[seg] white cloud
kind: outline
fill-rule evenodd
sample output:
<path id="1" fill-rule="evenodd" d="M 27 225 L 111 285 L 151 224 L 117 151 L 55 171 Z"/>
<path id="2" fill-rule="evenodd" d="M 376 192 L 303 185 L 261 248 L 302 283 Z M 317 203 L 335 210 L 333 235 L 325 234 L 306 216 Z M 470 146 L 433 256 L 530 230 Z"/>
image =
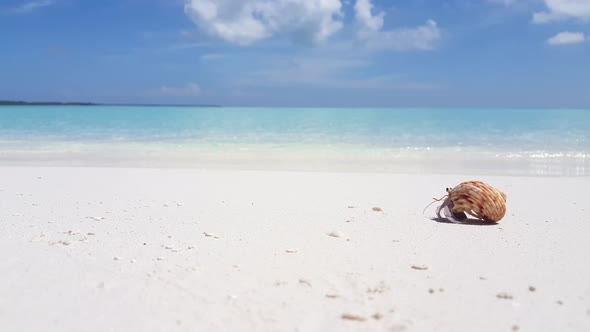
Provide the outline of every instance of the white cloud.
<path id="1" fill-rule="evenodd" d="M 185 4 L 185 12 L 195 24 L 212 36 L 218 37 L 235 44 L 246 45 L 278 35 L 285 35 L 297 42 L 312 43 L 321 43 L 341 29 L 343 25 L 341 8 L 343 4 L 338 0 L 276 0 L 272 1 L 264 0 L 187 0 Z"/>
<path id="2" fill-rule="evenodd" d="M 440 32 L 436 22 L 432 20 L 428 20 L 424 25 L 413 28 L 404 28 L 387 31 L 383 31 L 382 34 L 384 41 L 381 43 L 373 41 L 373 46 L 378 48 L 382 47 L 395 50 L 410 50 L 414 49 L 419 50 L 429 50 L 434 48 L 435 44 L 440 38 Z"/>
<path id="3" fill-rule="evenodd" d="M 436 22 L 432 20 L 428 20 L 424 25 L 412 28 L 402 28 L 390 30 L 376 31 L 364 30 L 359 33 L 360 38 L 369 49 L 376 50 L 383 49 L 399 51 L 418 50 L 429 50 L 434 49 L 441 36 L 441 34 Z"/>
<path id="4" fill-rule="evenodd" d="M 39 9 L 53 5 L 54 5 L 54 1 L 50 0 L 42 0 L 38 1 L 35 1 L 27 2 L 19 6 L 14 8 L 7 11 L 7 13 L 12 14 L 25 14 L 30 13 L 38 9 Z"/>
<path id="5" fill-rule="evenodd" d="M 554 21 L 558 21 L 568 19 L 575 19 L 583 21 L 590 21 L 590 0 L 544 0 L 547 10 L 545 11 L 533 13 L 533 23 L 546 23 Z"/>
<path id="6" fill-rule="evenodd" d="M 561 45 L 566 45 L 582 43 L 586 40 L 584 33 L 576 32 L 561 32 L 547 40 L 547 44 L 554 46 Z"/>
<path id="7" fill-rule="evenodd" d="M 425 25 L 409 28 L 401 28 L 389 30 L 382 30 L 384 22 L 385 13 L 381 12 L 374 14 L 372 12 L 373 6 L 370 0 L 357 0 L 355 6 L 355 16 L 361 28 L 358 34 L 359 39 L 370 49 L 383 49 L 400 51 L 413 50 L 429 50 L 434 48 L 441 35 L 436 22 L 432 20 L 428 20 Z"/>
<path id="8" fill-rule="evenodd" d="M 372 5 L 370 0 L 357 0 L 355 6 L 355 15 L 358 22 L 362 24 L 365 28 L 376 31 L 380 30 L 383 26 L 385 13 L 381 12 L 375 15 L 372 14 L 373 5 Z"/>
<path id="9" fill-rule="evenodd" d="M 337 0 L 186 0 L 185 12 L 195 24 L 208 34 L 238 45 L 247 45 L 276 36 L 286 37 L 297 42 L 320 44 L 343 28 L 344 23 L 343 6 L 352 6 L 352 2 Z M 442 35 L 435 21 L 429 20 L 422 26 L 384 30 L 385 13 L 381 11 L 374 12 L 374 7 L 371 0 L 356 0 L 354 4 L 354 15 L 359 28 L 357 37 L 362 44 L 373 50 L 432 50 Z"/>
<path id="10" fill-rule="evenodd" d="M 189 83 L 184 86 L 178 87 L 174 87 L 162 86 L 158 89 L 149 93 L 152 95 L 162 96 L 181 97 L 185 97 L 196 96 L 201 94 L 201 89 L 199 85 L 195 83 Z"/>

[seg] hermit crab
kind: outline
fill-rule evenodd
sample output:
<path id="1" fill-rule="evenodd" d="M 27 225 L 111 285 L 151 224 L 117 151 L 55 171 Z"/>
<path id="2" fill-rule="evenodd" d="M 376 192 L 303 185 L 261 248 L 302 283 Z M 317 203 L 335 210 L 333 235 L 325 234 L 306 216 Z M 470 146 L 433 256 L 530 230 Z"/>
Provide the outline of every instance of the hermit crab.
<path id="1" fill-rule="evenodd" d="M 478 181 L 466 181 L 452 188 L 446 188 L 447 193 L 442 205 L 438 207 L 436 212 L 438 217 L 441 218 L 441 212 L 448 221 L 455 222 L 459 222 L 466 219 L 468 214 L 485 222 L 495 223 L 501 220 L 504 216 L 506 212 L 506 195 L 499 190 L 485 183 Z"/>

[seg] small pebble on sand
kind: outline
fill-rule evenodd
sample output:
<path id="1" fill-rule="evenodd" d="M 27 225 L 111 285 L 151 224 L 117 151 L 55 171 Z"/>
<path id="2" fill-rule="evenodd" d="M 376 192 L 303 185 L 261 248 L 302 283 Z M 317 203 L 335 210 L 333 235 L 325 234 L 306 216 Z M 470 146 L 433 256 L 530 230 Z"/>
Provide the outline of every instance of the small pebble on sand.
<path id="1" fill-rule="evenodd" d="M 343 236 L 343 234 L 341 232 L 337 231 L 333 231 L 327 234 L 329 235 L 327 236 L 339 238 Z"/>
<path id="2" fill-rule="evenodd" d="M 345 320 L 357 321 L 362 322 L 366 321 L 367 319 L 364 317 L 357 315 L 345 313 L 346 314 L 342 314 L 341 318 Z"/>
<path id="3" fill-rule="evenodd" d="M 367 288 L 366 292 L 369 294 L 380 294 L 384 293 L 390 289 L 385 283 L 381 282 L 381 283 L 375 286 L 376 287 L 371 287 Z"/>
<path id="4" fill-rule="evenodd" d="M 298 249 L 293 248 L 291 249 L 287 249 L 286 252 L 289 253 L 297 253 L 298 251 Z"/>
<path id="5" fill-rule="evenodd" d="M 120 257 L 116 256 L 115 256 L 112 258 L 116 261 L 119 261 L 120 259 Z"/>
<path id="6" fill-rule="evenodd" d="M 299 281 L 300 284 L 304 284 L 310 287 L 312 287 L 312 285 L 310 281 L 306 279 L 302 278 L 300 278 Z"/>
<path id="7" fill-rule="evenodd" d="M 500 293 L 499 293 L 495 296 L 499 299 L 507 299 L 505 300 L 513 299 L 513 296 L 511 294 L 504 292 Z"/>
<path id="8" fill-rule="evenodd" d="M 537 289 L 533 286 L 529 286 L 528 289 L 530 292 L 535 292 L 536 290 Z"/>
<path id="9" fill-rule="evenodd" d="M 332 299 L 340 297 L 338 294 L 326 294 L 325 297 L 328 298 L 332 298 Z"/>
<path id="10" fill-rule="evenodd" d="M 207 232 L 203 232 L 204 236 L 207 237 L 212 237 L 216 239 L 220 238 L 216 235 L 212 233 Z"/>
<path id="11" fill-rule="evenodd" d="M 378 207 L 374 207 L 373 206 L 372 211 L 377 212 L 381 212 L 383 211 L 382 208 Z"/>

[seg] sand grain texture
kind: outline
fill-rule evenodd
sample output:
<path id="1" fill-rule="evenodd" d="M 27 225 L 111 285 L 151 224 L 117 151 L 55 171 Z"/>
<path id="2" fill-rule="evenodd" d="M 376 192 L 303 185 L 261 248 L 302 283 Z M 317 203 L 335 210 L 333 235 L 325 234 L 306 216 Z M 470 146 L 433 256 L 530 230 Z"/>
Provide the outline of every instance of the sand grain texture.
<path id="1" fill-rule="evenodd" d="M 460 225 L 437 222 L 421 216 L 422 208 L 451 185 L 473 179 L 460 176 L 208 170 L 99 168 L 1 167 L 0 180 L 0 331 L 432 331 L 511 331 L 515 325 L 522 331 L 590 331 L 590 268 L 588 254 L 590 178 L 476 177 L 507 192 L 507 216 L 497 225 Z M 326 235 L 337 230 L 347 236 L 337 239 Z M 427 210 L 427 216 L 434 217 L 434 205 Z M 428 266 L 427 270 L 416 271 L 412 266 Z M 511 298 L 496 298 L 506 292 Z M 385 212 L 375 214 L 374 207 Z"/>

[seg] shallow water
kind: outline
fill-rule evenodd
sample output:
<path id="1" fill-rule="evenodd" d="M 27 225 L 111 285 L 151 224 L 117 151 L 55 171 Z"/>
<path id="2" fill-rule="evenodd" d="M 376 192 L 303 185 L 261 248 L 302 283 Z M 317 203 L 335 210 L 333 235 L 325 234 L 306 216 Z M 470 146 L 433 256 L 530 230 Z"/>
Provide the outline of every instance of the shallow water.
<path id="1" fill-rule="evenodd" d="M 308 164 L 311 168 L 329 165 L 333 168 L 386 171 L 416 171 L 416 165 L 432 164 L 423 171 L 468 172 L 478 170 L 486 173 L 548 175 L 589 175 L 590 147 L 590 110 L 526 109 L 470 109 L 302 108 L 221 108 L 126 106 L 17 106 L 0 108 L 0 162 L 65 163 L 95 164 L 110 159 L 134 166 L 134 160 L 141 160 L 141 164 L 159 166 L 165 158 L 166 165 L 207 166 L 213 161 L 217 164 L 239 164 L 244 162 L 266 164 Z"/>

